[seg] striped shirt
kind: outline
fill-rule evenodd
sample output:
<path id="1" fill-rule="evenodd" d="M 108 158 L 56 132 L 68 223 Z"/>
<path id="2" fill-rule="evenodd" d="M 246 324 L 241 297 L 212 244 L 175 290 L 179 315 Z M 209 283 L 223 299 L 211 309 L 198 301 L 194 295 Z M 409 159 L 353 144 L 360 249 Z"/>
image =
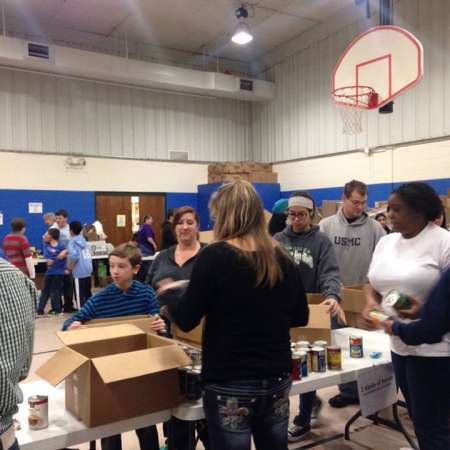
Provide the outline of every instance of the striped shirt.
<path id="1" fill-rule="evenodd" d="M 133 315 L 152 314 L 159 314 L 159 307 L 154 290 L 150 286 L 134 280 L 129 289 L 125 293 L 114 283 L 109 284 L 104 290 L 91 297 L 78 312 L 64 322 L 62 330 L 67 330 L 73 321 L 85 322 L 97 318 L 106 318 Z"/>
<path id="2" fill-rule="evenodd" d="M 28 272 L 26 264 L 25 259 L 26 258 L 31 256 L 29 243 L 27 239 L 23 234 L 19 233 L 11 233 L 6 235 L 3 241 L 3 248 L 5 257 L 9 262 L 17 267 L 24 273 L 28 275 Z"/>
<path id="3" fill-rule="evenodd" d="M 34 315 L 37 299 L 37 293 L 33 282 L 29 279 L 15 267 L 0 257 L 0 343 L 1 347 L 0 354 L 0 435 L 13 424 L 12 416 L 18 411 L 16 390 L 19 382 L 27 376 L 30 367 L 32 356 L 34 324 Z"/>

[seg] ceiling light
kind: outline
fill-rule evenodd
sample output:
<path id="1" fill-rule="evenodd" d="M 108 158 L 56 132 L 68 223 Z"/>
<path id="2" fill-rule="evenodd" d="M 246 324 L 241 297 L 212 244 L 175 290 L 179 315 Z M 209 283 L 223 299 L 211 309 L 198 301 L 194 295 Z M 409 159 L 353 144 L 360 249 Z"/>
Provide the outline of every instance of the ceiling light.
<path id="1" fill-rule="evenodd" d="M 248 18 L 248 12 L 246 7 L 242 5 L 237 10 L 236 8 L 235 14 L 236 18 L 240 21 L 235 31 L 232 36 L 231 40 L 235 43 L 240 45 L 244 45 L 252 41 L 253 37 L 250 31 L 249 26 L 242 20 Z"/>
<path id="2" fill-rule="evenodd" d="M 253 40 L 253 37 L 247 24 L 243 22 L 239 23 L 231 39 L 234 43 L 241 45 L 245 45 Z"/>

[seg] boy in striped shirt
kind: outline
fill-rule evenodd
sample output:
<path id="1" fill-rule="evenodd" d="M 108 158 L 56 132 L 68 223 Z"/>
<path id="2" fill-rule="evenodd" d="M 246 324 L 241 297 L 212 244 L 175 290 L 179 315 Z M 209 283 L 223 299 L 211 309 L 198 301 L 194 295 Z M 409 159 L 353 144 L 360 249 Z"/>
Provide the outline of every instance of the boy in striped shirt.
<path id="1" fill-rule="evenodd" d="M 113 282 L 100 292 L 93 295 L 83 306 L 80 310 L 63 323 L 63 330 L 71 330 L 83 327 L 84 323 L 95 318 L 107 318 L 130 315 L 159 314 L 159 307 L 154 290 L 149 286 L 133 279 L 139 270 L 142 256 L 140 250 L 132 244 L 125 243 L 118 246 L 110 253 L 109 258 L 110 272 Z M 141 450 L 160 450 L 156 425 L 136 430 Z M 121 435 L 115 435 L 101 440 L 103 450 L 116 450 L 121 449 Z M 152 331 L 156 332 L 165 330 L 165 323 L 161 318 L 157 318 L 151 324 Z"/>

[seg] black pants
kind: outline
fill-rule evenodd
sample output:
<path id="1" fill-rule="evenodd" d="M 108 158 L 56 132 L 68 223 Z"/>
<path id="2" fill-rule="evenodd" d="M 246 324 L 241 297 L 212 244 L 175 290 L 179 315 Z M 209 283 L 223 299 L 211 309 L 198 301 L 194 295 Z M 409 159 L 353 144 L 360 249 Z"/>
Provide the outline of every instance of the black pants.
<path id="1" fill-rule="evenodd" d="M 61 313 L 61 297 L 63 290 L 63 279 L 64 275 L 46 275 L 44 279 L 44 286 L 42 290 L 37 309 L 38 313 L 44 313 L 47 302 L 50 295 L 52 308 L 55 313 Z"/>
<path id="2" fill-rule="evenodd" d="M 159 450 L 159 444 L 157 428 L 154 424 L 153 426 L 150 426 L 136 430 L 141 450 Z M 101 439 L 101 450 L 122 450 L 122 446 L 121 435 L 116 435 Z"/>
<path id="3" fill-rule="evenodd" d="M 81 308 L 92 295 L 91 290 L 91 277 L 89 276 L 90 277 L 80 278 L 76 278 L 75 280 L 75 284 L 78 285 L 78 290 L 76 287 L 75 292 L 78 298 L 78 301 Z"/>
<path id="4" fill-rule="evenodd" d="M 70 312 L 70 309 L 73 309 L 73 289 L 74 291 L 73 282 L 73 278 L 72 274 L 66 274 L 68 275 L 64 275 L 64 281 L 63 290 L 64 302 L 63 307 L 64 311 L 69 312 Z"/>
<path id="5" fill-rule="evenodd" d="M 187 421 L 181 420 L 173 416 L 168 422 L 164 423 L 164 428 L 168 435 L 168 450 L 195 450 L 196 432 L 198 437 L 203 444 L 205 450 L 210 450 L 207 428 L 205 420 L 195 421 Z"/>
<path id="6" fill-rule="evenodd" d="M 410 416 L 413 422 L 417 438 L 419 442 L 420 450 L 450 450 L 450 444 L 450 357 L 435 357 L 401 356 L 392 352 L 392 358 L 397 384 L 405 398 Z"/>

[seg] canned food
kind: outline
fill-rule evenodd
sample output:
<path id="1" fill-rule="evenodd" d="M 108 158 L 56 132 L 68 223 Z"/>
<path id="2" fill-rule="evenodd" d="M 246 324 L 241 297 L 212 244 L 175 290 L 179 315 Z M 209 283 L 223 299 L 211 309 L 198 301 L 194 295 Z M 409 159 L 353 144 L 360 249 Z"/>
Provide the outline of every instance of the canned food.
<path id="1" fill-rule="evenodd" d="M 364 355 L 363 350 L 363 338 L 358 336 L 350 336 L 349 339 L 350 353 L 350 357 L 353 358 L 363 358 Z"/>
<path id="2" fill-rule="evenodd" d="M 294 352 L 292 355 L 292 369 L 291 376 L 292 380 L 301 380 L 302 374 L 302 366 L 301 368 L 302 361 L 301 356 L 298 352 Z"/>
<path id="3" fill-rule="evenodd" d="M 36 430 L 48 427 L 48 396 L 40 395 L 35 395 L 28 398 L 29 410 L 28 420 L 29 428 L 32 430 Z"/>
<path id="4" fill-rule="evenodd" d="M 327 352 L 327 359 L 328 369 L 331 370 L 341 370 L 342 368 L 342 355 L 341 348 L 336 346 L 330 346 L 326 348 Z"/>
<path id="5" fill-rule="evenodd" d="M 304 350 L 306 351 L 307 367 L 308 373 L 312 372 L 312 371 L 313 353 L 311 348 L 308 348 Z"/>
<path id="6" fill-rule="evenodd" d="M 369 316 L 371 319 L 374 325 L 378 325 L 383 321 L 385 321 L 389 319 L 389 316 L 380 311 L 379 311 L 375 309 L 369 312 Z"/>
<path id="7" fill-rule="evenodd" d="M 310 346 L 310 342 L 305 340 L 303 341 L 299 341 L 297 342 L 297 346 L 301 348 L 309 348 Z"/>
<path id="8" fill-rule="evenodd" d="M 197 366 L 201 365 L 202 361 L 202 356 L 201 352 L 197 351 L 191 351 L 190 357 L 192 361 L 192 366 Z"/>
<path id="9" fill-rule="evenodd" d="M 201 377 L 200 370 L 194 369 L 187 367 L 183 367 L 179 369 L 180 390 L 185 396 L 187 400 L 197 400 L 201 398 L 202 390 Z"/>
<path id="10" fill-rule="evenodd" d="M 327 346 L 327 341 L 319 340 L 317 342 L 316 340 L 313 344 L 314 347 L 319 347 L 326 348 Z"/>
<path id="11" fill-rule="evenodd" d="M 384 301 L 385 305 L 392 307 L 397 310 L 401 310 L 410 309 L 412 305 L 410 299 L 407 295 L 394 290 L 389 292 L 386 297 Z"/>
<path id="12" fill-rule="evenodd" d="M 307 352 L 305 351 L 301 351 L 297 352 L 297 354 L 301 359 L 300 365 L 301 367 L 301 377 L 303 378 L 308 376 L 308 361 Z"/>
<path id="13" fill-rule="evenodd" d="M 320 347 L 313 347 L 312 350 L 312 371 L 315 372 L 326 372 L 326 350 Z"/>

